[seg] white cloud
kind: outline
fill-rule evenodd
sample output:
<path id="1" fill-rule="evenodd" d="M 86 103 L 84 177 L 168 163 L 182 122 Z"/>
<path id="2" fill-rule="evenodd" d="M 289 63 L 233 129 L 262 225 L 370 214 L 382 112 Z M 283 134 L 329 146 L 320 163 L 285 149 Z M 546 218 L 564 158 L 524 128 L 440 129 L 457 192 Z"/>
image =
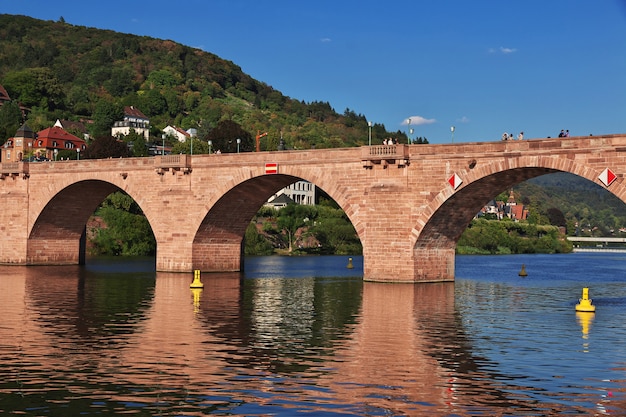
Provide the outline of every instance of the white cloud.
<path id="1" fill-rule="evenodd" d="M 404 119 L 401 125 L 416 125 L 416 126 L 436 123 L 436 119 L 427 119 L 421 116 L 411 116 L 405 119 Z"/>
<path id="2" fill-rule="evenodd" d="M 462 116 L 462 117 L 456 120 L 456 122 L 461 123 L 469 123 L 470 119 L 466 116 Z"/>
<path id="3" fill-rule="evenodd" d="M 322 38 L 319 40 L 323 43 L 327 43 L 331 42 L 331 38 Z"/>
<path id="4" fill-rule="evenodd" d="M 488 51 L 490 53 L 495 53 L 510 54 L 516 52 L 517 50 L 518 49 L 514 48 L 501 47 L 497 49 L 495 48 L 489 48 Z"/>

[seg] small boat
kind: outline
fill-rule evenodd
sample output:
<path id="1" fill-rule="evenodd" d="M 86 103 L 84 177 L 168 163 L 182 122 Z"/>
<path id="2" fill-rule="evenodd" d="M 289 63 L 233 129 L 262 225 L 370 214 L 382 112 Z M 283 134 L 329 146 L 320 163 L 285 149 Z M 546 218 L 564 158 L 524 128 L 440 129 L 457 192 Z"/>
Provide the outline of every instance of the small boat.
<path id="1" fill-rule="evenodd" d="M 582 293 L 582 298 L 579 299 L 579 304 L 576 304 L 575 310 L 581 312 L 595 312 L 595 310 L 596 306 L 592 305 L 592 301 L 588 296 L 589 292 L 589 288 L 583 288 Z"/>

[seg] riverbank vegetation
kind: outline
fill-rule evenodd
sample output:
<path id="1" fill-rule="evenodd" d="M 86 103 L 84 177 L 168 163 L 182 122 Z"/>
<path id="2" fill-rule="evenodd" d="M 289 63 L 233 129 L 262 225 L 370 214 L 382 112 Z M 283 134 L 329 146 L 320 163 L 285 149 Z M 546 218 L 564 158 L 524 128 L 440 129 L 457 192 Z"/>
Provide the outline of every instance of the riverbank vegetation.
<path id="1" fill-rule="evenodd" d="M 244 255 L 325 255 L 329 254 L 348 255 L 358 255 L 362 253 L 362 246 L 354 228 L 344 212 L 333 200 L 323 198 L 315 206 L 292 204 L 278 210 L 271 207 L 262 207 L 255 216 L 246 230 L 244 241 Z M 562 253 L 572 252 L 572 245 L 566 238 L 563 228 L 548 224 L 537 224 L 531 221 L 491 220 L 484 219 L 473 219 L 457 243 L 457 254 L 495 254 Z M 92 217 L 88 226 L 88 249 L 91 254 L 110 255 L 155 255 L 156 243 L 149 224 L 138 206 L 128 195 L 119 192 L 110 195 Z M 534 216 L 540 219 L 544 216 Z"/>
<path id="2" fill-rule="evenodd" d="M 527 222 L 515 222 L 509 219 L 503 220 L 474 219 L 470 224 L 457 243 L 456 253 L 461 254 L 496 254 L 567 253 L 572 251 L 572 245 L 557 226 L 532 224 Z"/>

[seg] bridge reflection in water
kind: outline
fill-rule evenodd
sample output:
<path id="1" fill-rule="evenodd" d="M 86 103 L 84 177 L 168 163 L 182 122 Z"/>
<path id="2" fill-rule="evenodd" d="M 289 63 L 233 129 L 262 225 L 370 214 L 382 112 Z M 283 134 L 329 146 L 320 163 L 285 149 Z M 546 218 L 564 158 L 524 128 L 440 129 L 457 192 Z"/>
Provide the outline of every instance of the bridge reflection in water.
<path id="1" fill-rule="evenodd" d="M 532 394 L 534 387 L 515 387 L 507 375 L 490 375 L 486 369 L 498 369 L 484 357 L 475 357 L 473 343 L 463 324 L 473 318 L 455 304 L 455 291 L 472 289 L 449 282 L 412 286 L 365 282 L 358 278 L 242 279 L 239 273 L 203 274 L 204 289 L 192 291 L 184 274 L 133 271 L 110 274 L 73 266 L 55 267 L 0 267 L 0 312 L 3 318 L 0 328 L 0 355 L 3 359 L 0 410 L 5 413 L 37 409 L 42 414 L 140 413 L 183 414 L 217 413 L 247 415 L 290 415 L 294 412 L 314 412 L 330 415 L 502 415 L 515 411 L 521 414 L 535 410 L 559 412 L 573 409 L 556 401 L 535 406 L 524 393 Z M 469 295 L 481 299 L 480 292 Z"/>

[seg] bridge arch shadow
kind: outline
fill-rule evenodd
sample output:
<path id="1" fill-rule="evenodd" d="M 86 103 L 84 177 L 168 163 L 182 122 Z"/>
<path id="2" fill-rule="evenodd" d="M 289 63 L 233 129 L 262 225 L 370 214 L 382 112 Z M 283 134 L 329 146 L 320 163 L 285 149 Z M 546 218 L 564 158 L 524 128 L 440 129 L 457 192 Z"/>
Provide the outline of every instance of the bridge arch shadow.
<path id="1" fill-rule="evenodd" d="M 497 195 L 524 181 L 543 175 L 560 172 L 572 173 L 599 185 L 598 177 L 600 172 L 572 161 L 556 157 L 542 159 L 540 164 L 536 159 L 520 157 L 511 160 L 504 169 L 500 163 L 494 163 L 475 170 L 469 169 L 459 173 L 464 182 L 463 187 L 455 191 L 447 185 L 442 186 L 442 190 L 423 211 L 411 235 L 413 240 L 413 252 L 416 273 L 423 273 L 422 260 L 437 258 L 442 265 L 441 276 L 454 279 L 454 254 L 458 240 L 480 209 Z M 621 178 L 605 189 L 626 203 L 626 191 Z M 428 262 L 427 266 L 432 268 L 432 262 Z"/>
<path id="2" fill-rule="evenodd" d="M 35 221 L 29 234 L 27 252 L 28 263 L 32 265 L 43 265 L 84 264 L 86 255 L 86 226 L 89 219 L 105 199 L 111 194 L 117 192 L 127 193 L 115 184 L 101 180 L 82 180 L 70 184 L 57 191 L 42 209 Z"/>

